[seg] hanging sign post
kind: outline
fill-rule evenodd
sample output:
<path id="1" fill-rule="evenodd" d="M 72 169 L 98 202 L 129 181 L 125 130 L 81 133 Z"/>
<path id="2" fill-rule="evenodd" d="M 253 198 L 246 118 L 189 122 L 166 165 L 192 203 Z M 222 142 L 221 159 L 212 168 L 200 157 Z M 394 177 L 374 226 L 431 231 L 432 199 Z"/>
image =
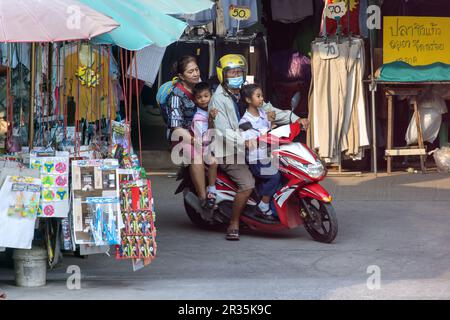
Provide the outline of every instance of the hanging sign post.
<path id="1" fill-rule="evenodd" d="M 347 12 L 347 10 L 346 3 L 342 1 L 342 2 L 331 3 L 327 4 L 327 7 L 325 12 L 327 17 L 331 19 L 339 19 L 343 17 Z"/>
<path id="2" fill-rule="evenodd" d="M 343 16 L 348 12 L 346 3 L 342 1 L 343 2 L 329 3 L 328 3 L 326 8 L 325 13 L 328 18 L 336 20 L 337 26 L 337 35 L 341 35 L 341 25 L 340 21 Z"/>
<path id="3" fill-rule="evenodd" d="M 240 21 L 250 19 L 251 15 L 251 11 L 250 7 L 244 6 L 238 6 L 230 5 L 229 8 L 229 16 L 234 19 L 238 21 L 237 29 L 237 33 L 239 33 L 240 25 Z"/>

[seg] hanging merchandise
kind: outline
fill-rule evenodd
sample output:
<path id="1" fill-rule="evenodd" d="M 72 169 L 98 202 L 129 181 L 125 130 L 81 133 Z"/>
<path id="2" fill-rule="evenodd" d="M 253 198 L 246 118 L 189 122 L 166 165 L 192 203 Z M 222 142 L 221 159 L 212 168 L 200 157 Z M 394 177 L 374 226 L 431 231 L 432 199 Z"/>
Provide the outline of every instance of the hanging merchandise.
<path id="1" fill-rule="evenodd" d="M 41 207 L 39 211 L 38 217 L 47 218 L 65 218 L 68 216 L 69 208 L 69 187 L 68 183 L 69 179 L 69 154 L 66 152 L 59 152 L 57 157 L 39 157 L 34 153 L 30 154 L 30 167 L 39 171 L 42 183 L 41 203 Z"/>
<path id="2" fill-rule="evenodd" d="M 1 65 L 8 65 L 8 45 L 12 46 L 11 47 L 11 61 L 9 61 L 9 66 L 15 69 L 20 63 L 29 70 L 30 68 L 30 56 L 31 43 L 0 43 Z"/>
<path id="3" fill-rule="evenodd" d="M 319 154 L 326 162 L 339 163 L 341 158 L 341 152 L 345 152 L 346 156 L 356 160 L 362 158 L 364 148 L 368 147 L 369 143 L 367 123 L 366 104 L 362 81 L 364 76 L 365 57 L 363 40 L 358 38 L 345 38 L 340 43 L 320 41 L 313 42 L 312 47 L 312 80 L 310 93 L 309 114 L 311 125 L 311 132 L 308 136 L 308 144 L 319 152 Z"/>
<path id="4" fill-rule="evenodd" d="M 137 51 L 137 77 L 135 68 L 132 70 L 129 69 L 133 67 L 131 64 L 128 68 L 127 75 L 129 78 L 130 74 L 134 78 L 138 78 L 139 80 L 143 80 L 148 86 L 152 87 L 159 71 L 159 68 L 163 59 L 166 48 L 165 47 L 161 48 L 154 45 L 145 48 L 141 50 Z"/>
<path id="5" fill-rule="evenodd" d="M 120 244 L 119 228 L 118 223 L 118 217 L 120 213 L 119 202 L 119 198 L 95 197 L 88 197 L 86 199 L 89 215 L 93 217 L 90 221 L 90 227 L 92 231 L 94 242 L 97 246 L 102 245 L 116 245 Z"/>
<path id="6" fill-rule="evenodd" d="M 281 81 L 285 82 L 296 81 L 302 81 L 309 82 L 311 78 L 311 62 L 309 58 L 292 49 L 286 50 L 274 52 L 271 56 L 271 61 L 270 65 L 272 74 L 274 81 Z"/>
<path id="7" fill-rule="evenodd" d="M 119 147 L 125 150 L 131 149 L 132 147 L 129 140 L 130 131 L 129 129 L 129 125 L 123 122 L 112 121 L 112 141 L 113 149 Z M 114 156 L 115 152 L 113 152 Z"/>
<path id="8" fill-rule="evenodd" d="M 41 180 L 36 178 L 24 176 L 7 176 L 0 190 L 0 196 L 2 200 L 0 203 L 0 246 L 3 247 L 25 249 L 31 249 L 32 242 L 34 234 L 35 223 L 40 202 Z"/>
<path id="9" fill-rule="evenodd" d="M 71 224 L 69 218 L 65 218 L 61 220 L 62 233 L 61 231 L 62 250 L 71 251 L 75 251 L 75 244 L 73 240 L 72 233 Z"/>
<path id="10" fill-rule="evenodd" d="M 327 6 L 324 7 L 323 16 L 326 22 L 322 25 L 321 30 L 321 34 L 325 36 L 328 35 L 334 35 L 340 30 L 342 34 L 346 35 L 350 33 L 353 35 L 360 35 L 359 18 L 360 20 L 360 0 L 326 0 Z M 342 13 L 338 19 L 334 15 L 337 11 Z M 348 7 L 350 10 L 348 13 Z"/>
<path id="11" fill-rule="evenodd" d="M 215 4 L 213 7 L 196 13 L 190 14 L 180 14 L 172 15 L 178 19 L 186 21 L 187 24 L 191 26 L 201 26 L 209 24 L 215 20 L 216 18 L 216 9 Z"/>
<path id="12" fill-rule="evenodd" d="M 120 230 L 123 226 L 120 211 L 119 203 L 113 203 L 114 199 L 118 199 L 119 195 L 118 174 L 118 161 L 114 159 L 105 159 L 101 160 L 76 160 L 72 161 L 72 187 L 73 227 L 76 244 L 105 245 L 104 241 L 114 238 L 104 238 L 104 231 L 108 235 L 113 235 L 111 227 L 113 223 Z M 107 216 L 107 225 L 102 224 Z M 90 200 L 87 198 L 95 198 Z"/>
<path id="13" fill-rule="evenodd" d="M 129 125 L 125 123 L 113 121 L 112 124 L 112 141 L 111 157 L 118 160 L 121 168 L 128 169 L 135 168 L 133 169 L 139 170 L 141 165 L 137 156 L 134 152 L 130 140 L 130 134 Z"/>
<path id="14" fill-rule="evenodd" d="M 63 83 L 59 84 L 65 89 L 65 95 L 60 95 L 62 100 L 66 95 L 72 105 L 71 112 L 75 113 L 75 120 L 80 120 L 84 119 L 90 122 L 94 122 L 103 118 L 111 119 L 115 117 L 115 112 L 117 109 L 118 103 L 113 86 L 117 76 L 112 73 L 111 62 L 112 57 L 109 51 L 105 47 L 91 45 L 86 43 L 78 44 L 66 45 L 61 49 L 60 62 L 63 66 L 60 78 Z M 72 110 L 74 106 L 76 111 Z"/>
<path id="15" fill-rule="evenodd" d="M 30 74 L 29 70 L 30 56 L 30 44 L 16 44 L 0 44 L 2 60 L 2 72 L 0 74 L 0 108 L 1 126 L 10 125 L 8 144 L 8 149 L 15 153 L 27 140 L 28 134 L 28 117 L 30 101 Z M 0 132 L 0 139 L 2 140 L 6 138 L 2 132 Z M 0 141 L 0 149 L 4 146 L 3 141 Z M 13 136 L 10 135 L 11 131 L 15 132 Z"/>
<path id="16" fill-rule="evenodd" d="M 139 170 L 129 170 L 120 169 L 120 197 L 122 217 L 125 227 L 121 233 L 121 244 L 116 249 L 116 259 L 133 259 L 133 270 L 139 269 L 139 266 L 145 266 L 151 263 L 155 256 L 157 249 L 156 240 L 155 215 L 150 180 L 139 177 Z"/>
<path id="17" fill-rule="evenodd" d="M 305 18 L 314 14 L 313 0 L 271 0 L 271 5 L 272 17 L 274 21 L 279 21 L 285 23 L 297 23 Z"/>
<path id="18" fill-rule="evenodd" d="M 0 115 L 0 154 L 5 154 L 6 152 L 6 142 L 7 136 L 9 123 Z"/>

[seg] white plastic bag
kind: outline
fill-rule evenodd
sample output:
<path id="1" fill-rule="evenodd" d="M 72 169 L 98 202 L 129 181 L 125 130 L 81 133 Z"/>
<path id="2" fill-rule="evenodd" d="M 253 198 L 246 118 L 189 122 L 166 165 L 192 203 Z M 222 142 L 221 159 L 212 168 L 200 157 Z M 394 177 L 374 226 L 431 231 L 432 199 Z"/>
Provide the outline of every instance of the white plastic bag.
<path id="1" fill-rule="evenodd" d="M 422 128 L 423 140 L 428 142 L 433 143 L 438 136 L 442 120 L 442 116 L 440 112 L 433 108 L 425 108 L 423 109 L 419 109 L 421 120 L 420 120 Z M 416 122 L 414 114 L 407 129 L 405 137 L 408 146 L 418 142 L 418 136 Z"/>
<path id="2" fill-rule="evenodd" d="M 442 114 L 447 113 L 448 112 L 445 100 L 444 100 L 449 94 L 450 87 L 442 86 L 435 86 L 431 85 L 426 87 L 418 99 L 417 103 L 421 118 L 421 123 L 423 134 L 423 140 L 431 143 L 435 140 L 439 133 L 440 127 L 442 120 Z M 418 142 L 417 128 L 414 114 L 406 132 L 405 139 L 408 145 L 414 144 Z"/>
<path id="3" fill-rule="evenodd" d="M 433 154 L 434 159 L 437 166 L 438 171 L 442 173 L 450 173 L 450 148 L 448 147 L 443 147 L 440 149 L 436 149 L 430 152 L 429 154 Z"/>

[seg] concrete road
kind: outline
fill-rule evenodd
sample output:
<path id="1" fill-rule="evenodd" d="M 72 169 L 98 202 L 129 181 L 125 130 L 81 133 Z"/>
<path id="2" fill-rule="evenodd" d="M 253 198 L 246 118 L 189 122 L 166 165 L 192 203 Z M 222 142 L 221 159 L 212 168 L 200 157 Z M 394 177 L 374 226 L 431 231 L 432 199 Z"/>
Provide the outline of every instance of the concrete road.
<path id="1" fill-rule="evenodd" d="M 272 235 L 243 233 L 240 242 L 226 242 L 222 231 L 210 231 L 200 230 L 191 224 L 184 212 L 181 197 L 172 195 L 176 185 L 175 179 L 160 176 L 152 177 L 157 212 L 158 242 L 158 258 L 149 266 L 137 272 L 132 271 L 131 262 L 119 261 L 105 255 L 90 256 L 86 259 L 65 257 L 63 267 L 48 272 L 48 283 L 46 287 L 33 289 L 14 287 L 12 269 L 0 269 L 0 290 L 6 291 L 9 299 L 450 299 L 450 179 L 446 175 L 430 174 L 423 176 L 382 177 L 376 180 L 370 178 L 332 178 L 326 184 L 335 194 L 335 207 L 339 222 L 339 234 L 334 244 L 322 244 L 313 241 L 303 228 Z M 78 265 L 82 271 L 81 290 L 67 290 L 65 269 L 70 265 Z M 375 279 L 380 274 L 379 289 Z"/>

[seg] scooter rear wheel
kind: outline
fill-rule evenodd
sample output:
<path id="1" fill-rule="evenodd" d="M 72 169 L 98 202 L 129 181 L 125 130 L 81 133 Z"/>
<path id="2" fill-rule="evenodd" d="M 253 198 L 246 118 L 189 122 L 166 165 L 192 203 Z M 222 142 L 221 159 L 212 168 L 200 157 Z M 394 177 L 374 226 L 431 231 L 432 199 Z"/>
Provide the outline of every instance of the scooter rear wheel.
<path id="1" fill-rule="evenodd" d="M 325 243 L 331 243 L 336 237 L 338 230 L 338 224 L 336 214 L 334 209 L 331 203 L 326 203 L 313 199 L 305 199 L 304 201 L 306 209 L 304 208 L 307 214 L 305 221 L 304 227 L 314 240 Z"/>

